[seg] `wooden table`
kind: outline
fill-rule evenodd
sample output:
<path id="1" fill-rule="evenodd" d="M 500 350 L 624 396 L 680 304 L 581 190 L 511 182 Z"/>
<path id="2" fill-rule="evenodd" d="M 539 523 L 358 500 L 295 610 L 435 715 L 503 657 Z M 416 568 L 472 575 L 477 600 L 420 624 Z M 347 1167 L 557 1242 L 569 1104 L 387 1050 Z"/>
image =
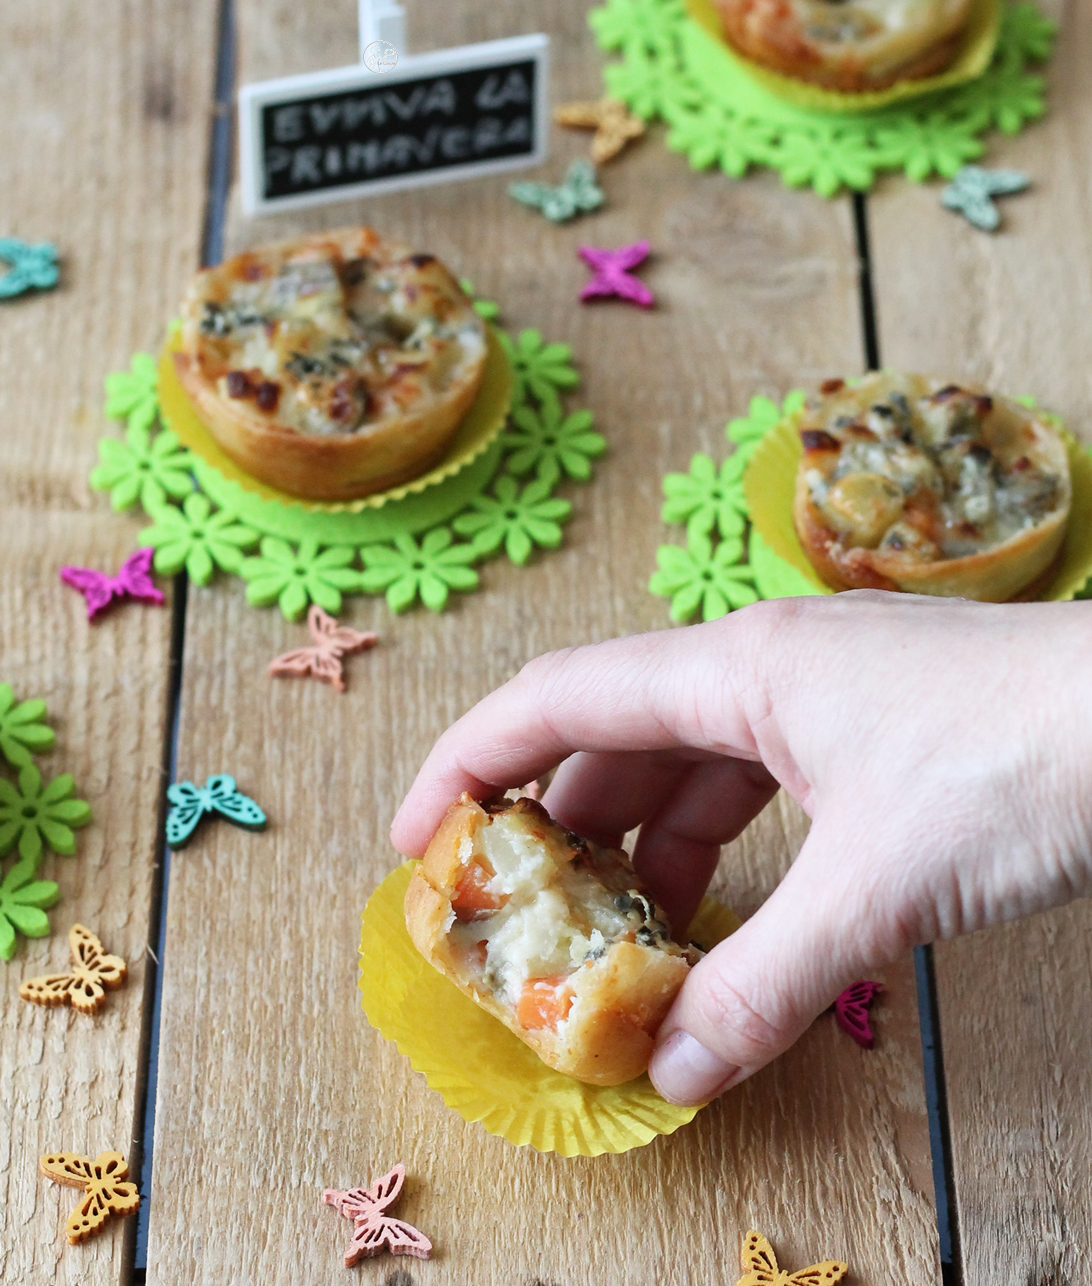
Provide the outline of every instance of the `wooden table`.
<path id="1" fill-rule="evenodd" d="M 1 977 L 0 1279 L 6 1282 L 127 1283 L 133 1280 L 135 1220 L 78 1249 L 66 1246 L 63 1225 L 74 1195 L 37 1177 L 40 1153 L 120 1149 L 138 1164 L 154 1016 L 160 1024 L 146 1270 L 148 1282 L 304 1284 L 341 1281 L 348 1228 L 318 1203 L 321 1188 L 365 1182 L 401 1158 L 412 1176 L 399 1213 L 426 1228 L 440 1252 L 428 1263 L 369 1260 L 349 1280 L 419 1286 L 716 1286 L 735 1282 L 739 1235 L 753 1225 L 772 1238 L 786 1267 L 844 1256 L 860 1284 L 939 1282 L 942 1275 L 913 961 L 887 969 L 877 1051 L 861 1052 L 823 1019 L 782 1059 L 677 1134 L 627 1156 L 568 1161 L 512 1148 L 453 1115 L 362 1018 L 354 955 L 364 900 L 397 859 L 386 838 L 390 817 L 433 739 L 463 710 L 543 649 L 665 626 L 666 606 L 645 591 L 660 541 L 660 478 L 699 449 L 724 453 L 723 424 L 751 398 L 864 368 L 870 342 L 891 366 L 961 373 L 1040 398 L 1092 442 L 1092 239 L 1087 212 L 1092 204 L 1092 4 L 1067 4 L 1051 81 L 1051 116 L 1015 140 L 993 140 L 989 160 L 1031 172 L 1034 191 L 1005 205 L 1006 231 L 988 238 L 939 209 L 936 189 L 887 178 L 865 202 L 784 190 L 773 175 L 696 174 L 663 147 L 659 129 L 607 173 L 610 205 L 593 224 L 598 245 L 648 238 L 658 254 L 645 275 L 661 303 L 656 312 L 576 306 L 583 271 L 573 253 L 593 225 L 553 228 L 508 200 L 505 176 L 260 221 L 244 220 L 210 162 L 215 126 L 230 102 L 233 34 L 237 82 L 344 64 L 357 56 L 354 4 L 236 0 L 233 33 L 215 0 L 0 5 L 0 233 L 57 242 L 65 254 L 62 289 L 0 308 L 0 681 L 47 700 L 58 743 L 43 770 L 73 773 L 95 816 L 74 860 L 46 859 L 62 890 L 51 939 L 23 944 Z M 125 607 L 94 628 L 56 573 L 65 562 L 112 568 L 132 549 L 137 520 L 117 517 L 85 483 L 104 424 L 101 378 L 156 344 L 198 262 L 264 239 L 363 220 L 436 252 L 503 305 L 506 322 L 572 342 L 584 379 L 581 396 L 612 445 L 593 486 L 578 492 L 564 549 L 521 571 L 497 561 L 483 569 L 483 589 L 438 618 L 421 610 L 393 620 L 380 600 L 352 598 L 344 619 L 382 634 L 382 646 L 356 662 L 344 698 L 317 684 L 268 682 L 265 663 L 301 637 L 274 612 L 249 609 L 238 579 L 173 590 L 167 611 Z M 955 1257 L 945 1279 L 973 1286 L 1049 1286 L 1086 1281 L 1092 1268 L 1090 907 L 1081 905 L 936 948 L 935 999 L 943 1057 L 940 1104 Z M 554 37 L 554 100 L 595 96 L 601 65 L 577 0 L 410 4 L 409 46 L 416 50 L 543 29 Z M 20 1002 L 19 981 L 57 966 L 72 922 L 87 923 L 130 962 L 130 982 L 96 1021 Z M 273 819 L 262 838 L 219 825 L 162 870 L 164 784 L 232 771 Z M 725 855 L 715 890 L 746 915 L 771 890 L 805 835 L 803 815 L 782 795 Z M 555 133 L 550 172 L 584 150 L 584 137 Z M 159 941 L 162 1012 L 152 1015 Z M 872 252 L 862 297 L 861 230 Z"/>

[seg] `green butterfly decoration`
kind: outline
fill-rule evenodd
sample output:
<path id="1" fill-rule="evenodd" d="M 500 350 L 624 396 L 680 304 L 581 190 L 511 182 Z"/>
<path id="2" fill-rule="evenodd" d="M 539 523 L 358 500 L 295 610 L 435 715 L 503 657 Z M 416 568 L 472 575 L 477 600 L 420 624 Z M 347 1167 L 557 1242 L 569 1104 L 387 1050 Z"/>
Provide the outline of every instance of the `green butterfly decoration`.
<path id="1" fill-rule="evenodd" d="M 262 829 L 266 824 L 266 816 L 254 801 L 238 791 L 234 779 L 225 773 L 208 777 L 205 788 L 198 788 L 189 782 L 176 783 L 168 788 L 167 794 L 172 806 L 167 817 L 166 835 L 168 846 L 177 850 L 189 841 L 204 815 L 217 812 L 234 824 L 252 830 Z"/>
<path id="2" fill-rule="evenodd" d="M 952 183 L 943 190 L 940 199 L 945 208 L 961 214 L 977 229 L 992 232 L 1000 226 L 1001 216 L 992 198 L 1022 192 L 1030 186 L 1030 180 L 1020 172 L 1008 170 L 989 170 L 976 166 L 965 166 L 957 172 Z"/>
<path id="3" fill-rule="evenodd" d="M 557 187 L 537 182 L 517 182 L 509 185 L 509 195 L 522 204 L 541 211 L 544 216 L 554 222 L 565 222 L 579 215 L 599 208 L 604 202 L 604 194 L 597 184 L 594 166 L 588 160 L 577 160 L 569 167 L 563 183 Z"/>

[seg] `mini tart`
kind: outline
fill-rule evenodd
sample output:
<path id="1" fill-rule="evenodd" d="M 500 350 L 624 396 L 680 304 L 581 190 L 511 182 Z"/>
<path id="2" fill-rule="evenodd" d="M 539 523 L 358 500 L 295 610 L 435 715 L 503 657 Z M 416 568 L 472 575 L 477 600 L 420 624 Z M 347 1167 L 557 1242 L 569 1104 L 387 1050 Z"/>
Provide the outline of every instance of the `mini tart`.
<path id="1" fill-rule="evenodd" d="M 1058 431 L 1042 416 L 1006 398 L 933 379 L 882 372 L 850 385 L 830 380 L 804 410 L 799 425 L 803 454 L 797 477 L 793 511 L 794 525 L 805 552 L 823 581 L 833 589 L 872 588 L 999 602 L 1034 593 L 1062 548 L 1071 499 L 1071 485 L 1066 447 Z"/>
<path id="2" fill-rule="evenodd" d="M 883 90 L 901 81 L 918 79 L 944 72 L 957 57 L 974 0 L 715 0 L 727 41 L 743 56 L 785 75 L 845 93 Z"/>
<path id="3" fill-rule="evenodd" d="M 194 406 L 222 449 L 251 476 L 286 493 L 311 500 L 340 501 L 368 495 L 417 477 L 440 459 L 479 391 L 487 354 L 484 324 L 450 272 L 432 255 L 418 254 L 367 229 L 354 227 L 250 250 L 196 276 L 182 304 L 181 350 L 175 356 L 179 377 Z"/>
<path id="4" fill-rule="evenodd" d="M 465 793 L 449 810 L 410 883 L 404 905 L 409 936 L 426 960 L 527 1044 L 551 1069 L 598 1086 L 622 1084 L 647 1070 L 657 1030 L 700 950 L 673 942 L 664 914 L 642 887 L 624 851 L 599 847 L 559 827 L 539 803 L 525 798 L 482 808 Z"/>

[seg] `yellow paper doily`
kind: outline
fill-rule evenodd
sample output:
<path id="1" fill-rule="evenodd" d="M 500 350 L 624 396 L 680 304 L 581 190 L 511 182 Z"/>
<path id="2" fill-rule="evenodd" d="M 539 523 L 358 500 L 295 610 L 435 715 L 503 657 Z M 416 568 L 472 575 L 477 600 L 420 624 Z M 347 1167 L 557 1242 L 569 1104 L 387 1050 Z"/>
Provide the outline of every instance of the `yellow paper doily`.
<path id="1" fill-rule="evenodd" d="M 480 1122 L 485 1130 L 513 1144 L 568 1157 L 627 1152 L 688 1124 L 699 1109 L 669 1105 L 657 1094 L 647 1076 L 614 1088 L 588 1085 L 551 1070 L 511 1032 L 462 993 L 422 958 L 407 935 L 403 899 L 416 863 L 411 861 L 392 872 L 371 896 L 363 915 L 360 957 L 362 1004 L 369 1022 L 405 1056 L 449 1106 L 469 1122 Z M 726 908 L 706 898 L 689 932 L 707 950 L 736 930 L 740 921 Z"/>
<path id="2" fill-rule="evenodd" d="M 755 450 L 743 478 L 744 495 L 753 527 L 771 551 L 805 577 L 820 593 L 829 594 L 834 592 L 822 582 L 803 550 L 795 530 L 792 515 L 796 478 L 802 451 L 797 428 L 800 413 L 786 417 L 765 435 Z M 1057 425 L 1067 449 L 1072 483 L 1071 508 L 1062 552 L 1047 588 L 1038 596 L 1040 601 L 1071 601 L 1092 574 L 1092 460 L 1085 449 L 1065 430 Z"/>
<path id="3" fill-rule="evenodd" d="M 721 20 L 711 0 L 685 0 L 685 6 L 692 20 L 719 43 L 726 57 L 766 89 L 791 105 L 809 111 L 836 113 L 860 113 L 880 110 L 930 93 L 964 84 L 981 76 L 989 66 L 997 44 L 1001 21 L 1000 0 L 975 0 L 961 47 L 951 66 L 938 75 L 899 82 L 885 90 L 847 93 L 832 90 L 781 74 L 754 62 L 735 51 L 724 38 Z"/>
<path id="4" fill-rule="evenodd" d="M 177 376 L 172 354 L 182 347 L 177 334 L 169 338 L 161 352 L 158 367 L 159 394 L 162 417 L 183 444 L 228 479 L 265 500 L 318 513 L 360 513 L 418 493 L 455 475 L 485 452 L 504 428 L 511 400 L 512 376 L 510 365 L 492 327 L 487 325 L 487 359 L 482 384 L 473 405 L 462 421 L 443 459 L 430 472 L 384 492 L 349 501 L 330 503 L 305 500 L 268 486 L 246 473 L 220 447 L 194 409 Z"/>

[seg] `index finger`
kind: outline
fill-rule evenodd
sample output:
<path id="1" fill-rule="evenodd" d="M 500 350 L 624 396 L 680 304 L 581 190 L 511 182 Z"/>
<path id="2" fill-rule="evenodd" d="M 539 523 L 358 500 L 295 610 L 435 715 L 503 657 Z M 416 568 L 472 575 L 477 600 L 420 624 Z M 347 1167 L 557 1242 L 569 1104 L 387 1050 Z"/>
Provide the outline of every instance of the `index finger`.
<path id="1" fill-rule="evenodd" d="M 442 735 L 427 758 L 394 821 L 390 838 L 399 851 L 414 857 L 423 853 L 450 803 L 465 791 L 481 801 L 537 778 L 576 751 L 605 752 L 666 750 L 683 746 L 753 760 L 760 759 L 751 726 L 765 708 L 761 639 L 764 603 L 706 625 L 630 637 L 544 655 L 526 665 L 516 677 L 482 700 Z"/>

